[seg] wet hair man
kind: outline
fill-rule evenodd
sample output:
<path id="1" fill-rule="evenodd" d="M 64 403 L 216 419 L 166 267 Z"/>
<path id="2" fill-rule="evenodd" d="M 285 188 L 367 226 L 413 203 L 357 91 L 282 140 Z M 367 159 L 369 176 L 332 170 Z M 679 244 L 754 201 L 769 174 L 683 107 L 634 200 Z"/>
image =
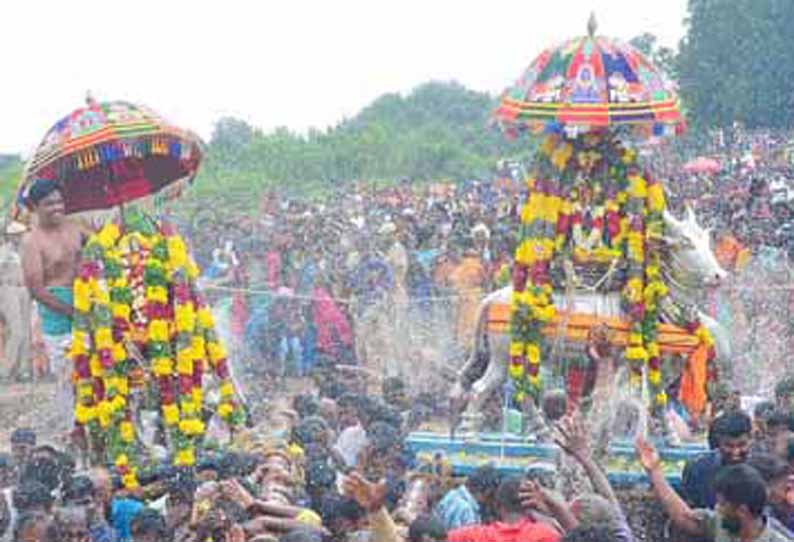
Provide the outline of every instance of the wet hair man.
<path id="1" fill-rule="evenodd" d="M 26 204 L 33 213 L 35 218 L 33 229 L 24 237 L 22 245 L 22 267 L 25 284 L 33 298 L 38 304 L 46 350 L 56 381 L 56 404 L 63 415 L 63 430 L 71 430 L 73 423 L 74 394 L 71 379 L 71 363 L 67 360 L 65 349 L 70 337 L 73 308 L 72 287 L 76 274 L 82 246 L 89 232 L 83 225 L 66 217 L 63 194 L 56 181 L 45 179 L 35 179 L 29 187 L 26 198 Z"/>

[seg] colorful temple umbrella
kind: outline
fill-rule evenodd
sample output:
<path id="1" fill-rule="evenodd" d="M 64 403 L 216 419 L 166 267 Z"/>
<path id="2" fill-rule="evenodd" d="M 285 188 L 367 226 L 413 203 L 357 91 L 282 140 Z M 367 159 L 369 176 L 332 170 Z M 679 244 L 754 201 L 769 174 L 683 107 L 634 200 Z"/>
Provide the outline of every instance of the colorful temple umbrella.
<path id="1" fill-rule="evenodd" d="M 191 181 L 197 172 L 202 157 L 201 142 L 197 136 L 168 123 L 148 108 L 120 101 L 98 103 L 89 96 L 86 107 L 78 109 L 56 123 L 46 134 L 27 166 L 18 190 L 16 207 L 12 213 L 16 219 L 22 214 L 26 192 L 32 180 L 42 178 L 57 180 L 61 184 L 67 213 L 107 209 L 151 195 L 178 181 Z"/>
<path id="2" fill-rule="evenodd" d="M 504 92 L 494 113 L 494 119 L 510 137 L 524 132 L 537 133 L 552 133 L 565 132 L 572 136 L 596 129 L 626 126 L 637 136 L 644 138 L 683 133 L 685 125 L 675 84 L 634 47 L 619 41 L 595 35 L 595 20 L 591 16 L 588 36 L 578 37 L 546 50 L 538 56 L 515 84 Z"/>

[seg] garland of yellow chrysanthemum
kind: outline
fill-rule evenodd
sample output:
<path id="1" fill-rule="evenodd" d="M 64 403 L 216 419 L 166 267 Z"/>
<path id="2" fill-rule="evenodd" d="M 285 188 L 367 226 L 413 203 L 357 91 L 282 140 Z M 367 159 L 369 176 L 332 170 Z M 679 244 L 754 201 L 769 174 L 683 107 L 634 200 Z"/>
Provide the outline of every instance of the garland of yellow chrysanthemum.
<path id="1" fill-rule="evenodd" d="M 516 389 L 516 399 L 521 402 L 527 394 L 536 392 L 540 386 L 540 372 L 542 337 L 542 327 L 555 317 L 555 309 L 551 298 L 552 288 L 549 266 L 557 243 L 557 226 L 561 211 L 566 212 L 567 208 L 559 196 L 557 183 L 552 182 L 536 181 L 530 183 L 530 198 L 522 210 L 521 219 L 522 240 L 516 250 L 513 280 L 510 357 L 509 372 Z"/>
<path id="2" fill-rule="evenodd" d="M 131 413 L 127 406 L 128 378 L 133 366 L 124 345 L 134 341 L 151 363 L 150 369 L 161 401 L 164 425 L 168 428 L 174 448 L 174 464 L 184 467 L 195 464 L 195 446 L 205 429 L 200 417 L 203 400 L 202 388 L 205 360 L 209 361 L 220 384 L 221 401 L 217 412 L 227 423 L 236 424 L 242 421 L 243 411 L 235 402 L 235 391 L 230 379 L 225 351 L 217 338 L 211 313 L 197 293 L 194 283 L 199 270 L 188 254 L 183 240 L 175 233 L 134 229 L 123 233 L 116 224 L 109 223 L 89 239 L 84 252 L 80 272 L 74 284 L 76 314 L 73 332 L 72 358 L 77 376 L 76 420 L 79 425 L 88 427 L 95 446 L 104 451 L 115 464 L 127 488 L 137 487 L 136 469 L 132 452 L 135 436 Z M 128 281 L 138 271 L 142 272 L 142 295 L 136 296 Z M 178 402 L 173 392 L 178 389 Z"/>
<path id="3" fill-rule="evenodd" d="M 509 373 L 517 391 L 516 397 L 519 401 L 528 393 L 538 393 L 541 385 L 539 372 L 542 347 L 542 329 L 555 315 L 549 269 L 552 256 L 568 252 L 574 261 L 608 263 L 621 258 L 627 263 L 627 277 L 622 292 L 624 307 L 631 321 L 629 337 L 624 355 L 631 365 L 632 383 L 639 385 L 643 367 L 647 365 L 647 378 L 656 406 L 664 406 L 668 398 L 662 386 L 661 359 L 658 342 L 659 303 L 669 292 L 661 278 L 659 244 L 649 244 L 648 240 L 661 238 L 663 234 L 664 193 L 661 184 L 653 180 L 649 182 L 638 172 L 635 152 L 607 136 L 592 134 L 571 143 L 554 134 L 546 138 L 540 148 L 539 159 L 541 166 L 548 164 L 544 176 L 560 180 L 530 180 L 529 197 L 521 212 L 521 234 L 514 264 Z M 590 231 L 585 236 L 580 193 L 575 187 L 575 176 L 594 176 L 598 169 L 609 184 L 603 204 L 594 209 Z M 714 359 L 713 338 L 700 323 L 689 326 L 709 349 L 709 361 Z M 710 369 L 710 381 L 716 378 L 713 363 Z"/>
<path id="4" fill-rule="evenodd" d="M 130 309 L 131 293 L 123 271 L 121 256 L 117 246 L 120 236 L 119 227 L 109 224 L 88 240 L 79 272 L 74 284 L 74 306 L 75 310 L 71 354 L 77 379 L 77 397 L 74 420 L 81 426 L 88 426 L 93 443 L 105 450 L 117 466 L 126 488 L 137 488 L 136 468 L 127 461 L 136 436 L 131 414 L 127 406 L 129 359 L 123 340 L 125 334 L 130 328 Z"/>

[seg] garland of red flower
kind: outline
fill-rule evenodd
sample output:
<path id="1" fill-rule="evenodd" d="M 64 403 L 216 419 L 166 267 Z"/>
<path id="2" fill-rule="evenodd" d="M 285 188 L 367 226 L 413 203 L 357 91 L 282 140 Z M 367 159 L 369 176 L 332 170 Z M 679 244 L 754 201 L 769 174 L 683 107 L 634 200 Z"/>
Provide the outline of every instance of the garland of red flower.
<path id="1" fill-rule="evenodd" d="M 208 363 L 219 382 L 221 399 L 217 412 L 228 424 L 237 425 L 243 421 L 244 413 L 236 401 L 236 392 L 231 382 L 225 350 L 218 340 L 211 312 L 204 304 L 195 286 L 198 268 L 189 256 L 183 239 L 174 232 L 139 222 L 136 226 L 106 225 L 88 240 L 74 288 L 75 315 L 71 355 L 78 380 L 75 416 L 79 426 L 88 428 L 94 448 L 104 452 L 117 467 L 127 488 L 138 486 L 133 451 L 136 438 L 132 414 L 126 400 L 129 390 L 129 379 L 136 362 L 124 346 L 132 343 L 145 358 L 151 377 L 148 381 L 159 394 L 164 425 L 168 428 L 176 466 L 189 467 L 195 463 L 195 448 L 205 430 L 202 419 L 204 366 Z"/>
<path id="2" fill-rule="evenodd" d="M 548 136 L 541 146 L 538 159 L 541 178 L 528 181 L 529 197 L 522 210 L 520 240 L 515 256 L 511 310 L 511 337 L 509 371 L 516 390 L 516 398 L 519 402 L 529 393 L 536 395 L 541 391 L 540 368 L 543 345 L 542 329 L 555 317 L 549 268 L 552 260 L 556 255 L 569 257 L 578 263 L 624 261 L 627 265 L 627 276 L 622 291 L 623 305 L 631 323 L 625 355 L 631 366 L 631 383 L 640 386 L 643 368 L 647 366 L 647 381 L 651 390 L 654 406 L 663 408 L 668 399 L 662 385 L 661 358 L 658 341 L 659 304 L 668 294 L 668 289 L 661 279 L 659 245 L 649 245 L 648 241 L 663 237 L 665 202 L 663 188 L 659 182 L 642 175 L 636 163 L 636 153 L 609 134 L 590 134 L 570 142 L 557 135 Z M 593 210 L 589 231 L 586 235 L 578 182 L 583 177 L 590 179 L 600 178 L 601 182 L 586 181 L 582 189 L 602 193 L 604 203 Z M 698 323 L 694 332 L 710 350 L 709 359 L 713 368 L 713 339 L 707 329 Z M 711 378 L 716 378 L 715 372 L 710 369 Z"/>

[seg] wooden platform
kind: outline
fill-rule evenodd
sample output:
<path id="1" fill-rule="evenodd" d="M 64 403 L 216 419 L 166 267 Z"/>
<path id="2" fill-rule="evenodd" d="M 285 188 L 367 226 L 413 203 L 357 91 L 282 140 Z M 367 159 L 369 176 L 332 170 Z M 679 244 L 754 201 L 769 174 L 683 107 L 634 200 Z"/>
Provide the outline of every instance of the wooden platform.
<path id="1" fill-rule="evenodd" d="M 597 325 L 605 324 L 613 333 L 613 344 L 620 346 L 626 346 L 628 342 L 630 322 L 616 317 L 596 316 L 586 314 L 559 312 L 552 321 L 544 327 L 543 334 L 549 336 L 557 336 L 560 329 L 560 322 L 564 323 L 565 336 L 569 341 L 586 343 L 590 329 Z M 661 352 L 673 354 L 690 354 L 699 346 L 699 339 L 688 331 L 680 327 L 662 323 L 659 328 L 658 341 Z M 490 333 L 505 334 L 509 333 L 510 312 L 511 308 L 509 304 L 491 304 L 488 315 L 487 326 Z"/>

